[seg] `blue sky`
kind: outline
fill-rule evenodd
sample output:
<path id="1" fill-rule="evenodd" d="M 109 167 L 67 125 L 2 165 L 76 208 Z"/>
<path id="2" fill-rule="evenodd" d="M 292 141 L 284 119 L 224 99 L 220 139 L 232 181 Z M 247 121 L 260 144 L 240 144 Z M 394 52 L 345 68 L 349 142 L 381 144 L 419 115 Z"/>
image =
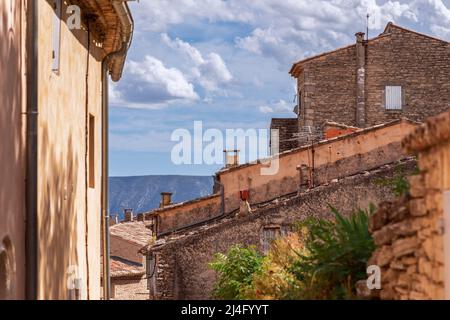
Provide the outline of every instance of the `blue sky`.
<path id="1" fill-rule="evenodd" d="M 136 26 L 132 48 L 129 53 L 122 80 L 111 87 L 110 136 L 111 141 L 110 160 L 110 176 L 164 174 L 211 175 L 221 166 L 215 165 L 174 165 L 171 160 L 171 151 L 176 143 L 170 140 L 173 131 L 182 128 L 193 131 L 194 121 L 202 121 L 205 128 L 230 129 L 268 128 L 272 117 L 293 117 L 295 83 L 288 73 L 292 63 L 305 57 L 353 43 L 356 31 L 365 31 L 367 11 L 371 14 L 370 23 L 370 37 L 378 35 L 389 21 L 417 31 L 426 33 L 450 41 L 450 0 L 414 0 L 410 1 L 342 0 L 315 1 L 307 0 L 141 0 L 140 3 L 130 3 Z"/>

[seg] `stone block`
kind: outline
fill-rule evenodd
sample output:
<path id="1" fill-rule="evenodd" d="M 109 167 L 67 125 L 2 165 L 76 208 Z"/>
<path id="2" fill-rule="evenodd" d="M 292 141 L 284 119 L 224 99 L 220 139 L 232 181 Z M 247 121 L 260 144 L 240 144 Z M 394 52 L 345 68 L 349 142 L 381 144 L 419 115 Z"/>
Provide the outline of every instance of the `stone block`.
<path id="1" fill-rule="evenodd" d="M 392 245 L 392 252 L 394 257 L 399 258 L 414 252 L 417 248 L 418 246 L 418 242 L 416 237 L 409 237 L 407 238 L 399 239 L 395 241 Z"/>
<path id="2" fill-rule="evenodd" d="M 427 209 L 426 204 L 424 199 L 412 199 L 409 203 L 409 210 L 411 215 L 414 216 L 423 216 L 427 214 Z"/>

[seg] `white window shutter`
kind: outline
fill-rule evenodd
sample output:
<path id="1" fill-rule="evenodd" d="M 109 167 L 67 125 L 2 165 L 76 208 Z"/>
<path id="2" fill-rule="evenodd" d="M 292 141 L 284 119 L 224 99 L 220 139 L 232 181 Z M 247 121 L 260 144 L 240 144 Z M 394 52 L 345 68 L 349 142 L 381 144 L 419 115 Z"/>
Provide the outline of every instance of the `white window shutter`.
<path id="1" fill-rule="evenodd" d="M 402 87 L 400 86 L 386 86 L 385 91 L 385 108 L 388 110 L 401 110 L 402 108 L 402 100 L 403 102 L 402 95 Z"/>

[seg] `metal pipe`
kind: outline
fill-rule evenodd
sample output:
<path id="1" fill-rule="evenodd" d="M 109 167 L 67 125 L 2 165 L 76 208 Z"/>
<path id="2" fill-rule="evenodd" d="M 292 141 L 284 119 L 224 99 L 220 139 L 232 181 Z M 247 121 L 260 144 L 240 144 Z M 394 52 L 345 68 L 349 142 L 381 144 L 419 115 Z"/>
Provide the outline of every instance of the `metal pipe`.
<path id="1" fill-rule="evenodd" d="M 37 165 L 38 157 L 38 8 L 40 1 L 33 0 L 29 0 L 27 4 L 28 8 L 27 25 L 27 52 L 26 63 L 27 73 L 26 82 L 27 100 L 26 113 L 27 117 L 26 138 L 26 209 L 26 234 L 25 238 L 26 262 L 26 300 L 37 300 L 38 296 L 38 244 L 37 189 L 38 169 Z"/>
<path id="2" fill-rule="evenodd" d="M 102 192 L 101 190 L 102 198 L 102 207 L 101 211 L 102 215 L 102 230 L 103 228 L 102 236 L 103 244 L 102 248 L 103 252 L 103 300 L 110 300 L 111 291 L 110 290 L 110 253 L 109 224 L 109 212 L 108 208 L 109 196 L 108 194 L 109 190 L 109 185 L 108 180 L 109 176 L 108 171 L 109 171 L 108 160 L 109 130 L 108 119 L 109 115 L 108 104 L 109 106 L 108 95 L 109 90 L 108 79 L 108 59 L 105 59 L 102 63 L 102 96 L 103 94 L 102 103 Z"/>

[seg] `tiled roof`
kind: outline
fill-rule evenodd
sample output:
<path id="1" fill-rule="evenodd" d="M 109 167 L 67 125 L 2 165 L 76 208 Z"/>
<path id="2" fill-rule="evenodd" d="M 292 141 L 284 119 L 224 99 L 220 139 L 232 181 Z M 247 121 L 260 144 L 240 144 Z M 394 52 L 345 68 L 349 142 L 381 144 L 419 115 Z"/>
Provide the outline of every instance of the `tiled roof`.
<path id="1" fill-rule="evenodd" d="M 129 277 L 137 277 L 139 278 L 145 275 L 145 269 L 143 265 L 124 259 L 118 257 L 112 256 L 110 260 L 110 274 L 112 278 Z"/>
<path id="2" fill-rule="evenodd" d="M 151 242 L 152 238 L 152 233 L 150 229 L 146 228 L 146 223 L 139 221 L 135 221 L 133 222 L 129 222 L 121 223 L 114 225 L 110 227 L 110 235 L 113 236 L 119 237 L 130 242 L 135 244 L 144 246 Z"/>

